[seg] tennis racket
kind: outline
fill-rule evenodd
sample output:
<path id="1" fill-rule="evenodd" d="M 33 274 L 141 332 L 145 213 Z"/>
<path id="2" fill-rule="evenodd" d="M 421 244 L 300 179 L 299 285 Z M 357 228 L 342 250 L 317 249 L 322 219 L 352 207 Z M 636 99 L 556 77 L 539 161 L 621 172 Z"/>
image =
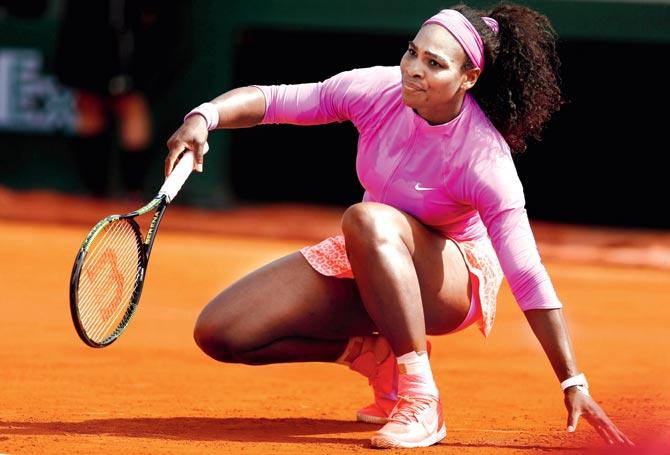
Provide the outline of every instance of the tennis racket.
<path id="1" fill-rule="evenodd" d="M 168 204 L 172 201 L 192 172 L 194 160 L 193 152 L 187 149 L 153 200 L 142 208 L 126 214 L 108 216 L 97 223 L 87 235 L 78 252 L 72 270 L 70 284 L 70 310 L 75 329 L 83 342 L 92 347 L 101 348 L 109 345 L 121 335 L 129 323 L 137 308 L 146 276 L 148 262 L 157 231 Z M 144 238 L 136 218 L 153 211 L 153 215 Z"/>

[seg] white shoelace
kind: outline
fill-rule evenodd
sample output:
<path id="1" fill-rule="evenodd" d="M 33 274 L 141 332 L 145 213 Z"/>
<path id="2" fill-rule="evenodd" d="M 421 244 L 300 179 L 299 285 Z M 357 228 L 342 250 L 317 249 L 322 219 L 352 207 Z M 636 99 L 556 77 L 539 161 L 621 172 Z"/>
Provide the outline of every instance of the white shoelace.
<path id="1" fill-rule="evenodd" d="M 389 416 L 389 420 L 404 424 L 408 424 L 414 421 L 419 422 L 418 415 L 424 411 L 428 410 L 432 401 L 435 401 L 432 398 L 399 396 L 399 400 L 391 415 Z"/>

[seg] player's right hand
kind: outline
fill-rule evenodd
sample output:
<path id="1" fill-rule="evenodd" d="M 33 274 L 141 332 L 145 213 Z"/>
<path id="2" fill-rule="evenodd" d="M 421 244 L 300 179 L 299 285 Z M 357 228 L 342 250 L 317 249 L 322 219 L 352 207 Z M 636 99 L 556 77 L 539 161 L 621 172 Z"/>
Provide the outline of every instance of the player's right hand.
<path id="1" fill-rule="evenodd" d="M 610 445 L 618 445 L 634 447 L 635 445 L 623 432 L 619 430 L 602 409 L 590 396 L 583 393 L 574 386 L 565 390 L 564 402 L 568 412 L 568 423 L 567 421 L 568 432 L 575 432 L 580 416 L 584 417 L 594 428 L 599 435 Z"/>
<path id="2" fill-rule="evenodd" d="M 208 133 L 209 133 L 205 119 L 200 115 L 192 115 L 186 119 L 182 125 L 177 129 L 167 141 L 168 154 L 165 160 L 165 176 L 167 177 L 172 171 L 182 153 L 186 150 L 192 150 L 194 153 L 194 170 L 198 172 L 203 172 L 203 167 L 204 155 L 208 149 L 207 144 Z"/>

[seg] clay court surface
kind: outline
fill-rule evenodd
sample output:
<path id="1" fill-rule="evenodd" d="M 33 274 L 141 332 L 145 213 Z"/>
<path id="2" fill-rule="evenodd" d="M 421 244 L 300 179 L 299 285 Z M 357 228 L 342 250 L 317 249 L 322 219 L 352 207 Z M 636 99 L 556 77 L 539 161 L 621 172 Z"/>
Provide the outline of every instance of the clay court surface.
<path id="1" fill-rule="evenodd" d="M 356 423 L 353 414 L 372 397 L 365 379 L 340 366 L 318 363 L 252 367 L 217 363 L 200 352 L 192 340 L 192 326 L 202 306 L 222 288 L 256 267 L 337 231 L 340 210 L 297 206 L 253 207 L 224 212 L 207 212 L 175 206 L 168 209 L 152 255 L 142 302 L 126 333 L 113 345 L 100 351 L 86 347 L 75 334 L 69 315 L 68 284 L 72 263 L 83 237 L 96 221 L 107 214 L 136 208 L 137 204 L 101 202 L 43 193 L 17 193 L 0 189 L 0 300 L 3 313 L 0 323 L 0 454 L 174 453 L 315 454 L 372 452 L 367 439 L 376 426 Z M 587 373 L 594 396 L 639 447 L 626 453 L 667 453 L 670 438 L 670 233 L 578 228 L 534 223 L 540 250 L 564 304 L 581 368 Z M 497 320 L 491 336 L 486 341 L 474 327 L 453 336 L 434 338 L 432 364 L 443 398 L 449 435 L 441 444 L 412 452 L 449 454 L 612 453 L 583 419 L 575 435 L 566 434 L 562 394 L 545 357 L 504 283 L 499 299 Z"/>

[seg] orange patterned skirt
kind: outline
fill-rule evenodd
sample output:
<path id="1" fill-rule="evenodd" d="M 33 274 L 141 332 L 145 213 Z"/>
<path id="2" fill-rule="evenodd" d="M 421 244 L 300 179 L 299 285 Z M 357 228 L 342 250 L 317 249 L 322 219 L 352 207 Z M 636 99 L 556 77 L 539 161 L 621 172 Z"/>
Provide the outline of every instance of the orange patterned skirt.
<path id="1" fill-rule="evenodd" d="M 458 247 L 462 254 L 468 268 L 473 289 L 472 296 L 472 304 L 481 307 L 481 317 L 478 321 L 480 329 L 485 336 L 489 335 L 495 316 L 497 295 L 503 278 L 503 274 L 496 255 L 489 239 L 484 239 L 458 242 L 450 238 Z M 310 265 L 318 272 L 326 276 L 353 279 L 354 277 L 346 251 L 345 241 L 343 235 L 337 235 L 328 238 L 315 245 L 306 247 L 300 250 Z"/>

